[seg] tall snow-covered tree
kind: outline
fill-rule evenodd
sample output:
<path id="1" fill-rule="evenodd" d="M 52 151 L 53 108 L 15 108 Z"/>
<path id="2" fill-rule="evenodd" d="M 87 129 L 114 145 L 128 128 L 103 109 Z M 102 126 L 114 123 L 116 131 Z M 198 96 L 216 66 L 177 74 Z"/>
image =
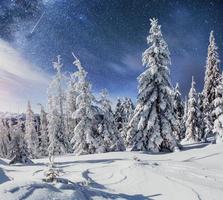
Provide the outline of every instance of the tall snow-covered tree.
<path id="1" fill-rule="evenodd" d="M 192 78 L 191 88 L 189 92 L 188 98 L 188 107 L 186 125 L 186 134 L 185 139 L 181 142 L 186 143 L 191 143 L 198 142 L 200 139 L 200 130 L 198 116 L 199 108 L 198 110 L 197 97 L 197 92 L 196 92 L 194 79 Z"/>
<path id="2" fill-rule="evenodd" d="M 216 117 L 215 121 L 214 122 L 214 127 L 213 131 L 216 135 L 216 142 L 223 142 L 223 75 L 221 75 L 221 77 L 219 79 L 219 84 L 216 89 L 215 92 L 216 93 L 215 95 L 216 97 L 214 101 L 214 106 L 213 113 Z"/>
<path id="3" fill-rule="evenodd" d="M 161 31 L 161 27 L 158 23 L 158 19 L 151 19 L 151 27 L 149 32 L 150 34 L 147 38 L 147 42 L 150 47 L 146 49 L 142 56 L 142 61 L 146 69 L 138 78 L 139 85 L 137 90 L 139 90 L 136 108 L 133 116 L 130 121 L 127 133 L 127 141 L 132 150 L 139 150 L 157 152 L 168 150 L 173 151 L 178 148 L 177 142 L 172 134 L 176 127 L 176 120 L 173 111 L 173 91 L 170 83 L 169 70 L 168 66 L 171 64 L 170 55 L 167 44 L 163 38 Z"/>
<path id="4" fill-rule="evenodd" d="M 39 145 L 39 138 L 38 133 L 36 129 L 35 118 L 35 116 L 31 108 L 31 105 L 29 101 L 28 102 L 26 114 L 25 129 L 25 136 L 27 144 L 29 155 L 32 158 L 37 158 L 39 155 L 38 147 Z"/>
<path id="5" fill-rule="evenodd" d="M 97 122 L 95 119 L 95 115 L 99 114 L 98 113 L 97 108 L 92 105 L 95 98 L 94 97 L 91 91 L 91 85 L 86 79 L 87 73 L 82 66 L 79 60 L 73 55 L 75 58 L 75 60 L 73 64 L 77 66 L 78 71 L 77 74 L 79 94 L 77 97 L 76 101 L 76 105 L 77 109 L 76 110 L 73 114 L 73 118 L 78 122 L 76 126 L 75 126 L 73 138 L 72 138 L 71 142 L 73 146 L 74 153 L 79 155 L 82 154 L 87 154 L 105 152 L 105 150 L 103 144 L 103 139 L 102 135 L 99 134 L 97 130 Z"/>
<path id="6" fill-rule="evenodd" d="M 58 136 L 60 129 L 59 124 L 60 126 L 60 121 L 59 114 L 57 108 L 57 102 L 56 97 L 52 96 L 48 96 L 48 113 L 47 117 L 48 123 L 48 133 L 49 141 L 48 152 L 50 163 L 53 167 L 54 162 L 54 158 L 55 154 L 60 154 L 62 150 L 61 149 L 61 145 Z"/>
<path id="7" fill-rule="evenodd" d="M 203 136 L 205 138 L 210 134 L 212 133 L 213 126 L 213 122 L 216 116 L 212 116 L 211 113 L 213 113 L 213 101 L 214 101 L 216 97 L 215 90 L 219 83 L 218 82 L 220 75 L 220 66 L 219 68 L 220 62 L 218 52 L 217 53 L 218 48 L 216 44 L 214 36 L 213 31 L 211 31 L 209 40 L 208 53 L 207 52 L 206 68 L 205 75 L 203 92 L 204 98 L 203 102 L 204 116 L 204 126 L 205 124 Z"/>
<path id="8" fill-rule="evenodd" d="M 40 117 L 40 140 L 39 151 L 41 156 L 47 156 L 48 154 L 49 139 L 48 136 L 48 130 L 47 126 L 48 126 L 47 118 L 47 114 L 44 109 L 43 105 L 39 105 L 41 106 Z"/>
<path id="9" fill-rule="evenodd" d="M 74 118 L 73 120 L 72 114 L 76 111 L 76 100 L 78 95 L 79 95 L 78 91 L 78 87 L 77 74 L 75 71 L 74 73 L 70 74 L 70 78 L 67 91 L 66 94 L 66 101 L 65 105 L 66 111 L 66 132 L 68 136 L 69 140 L 70 141 L 73 135 L 73 133 L 74 129 L 77 124 L 77 122 Z"/>
<path id="10" fill-rule="evenodd" d="M 58 121 L 56 135 L 58 141 L 59 149 L 58 147 L 59 152 L 57 153 L 63 153 L 68 152 L 70 147 L 68 138 L 66 132 L 65 125 L 65 121 L 64 104 L 65 96 L 64 91 L 62 85 L 63 80 L 63 76 L 61 70 L 61 69 L 63 65 L 61 62 L 61 57 L 59 56 L 57 56 L 57 61 L 55 62 L 53 62 L 53 66 L 56 71 L 56 75 L 50 84 L 48 90 L 48 95 L 51 96 L 54 102 L 53 106 L 55 106 L 56 107 L 52 109 L 55 109 L 57 111 L 57 115 Z"/>
<path id="11" fill-rule="evenodd" d="M 181 140 L 183 137 L 184 126 L 183 121 L 184 111 L 184 107 L 182 102 L 180 90 L 179 85 L 177 82 L 175 89 L 174 90 L 174 101 L 173 106 L 176 119 L 177 127 L 176 132 L 175 130 L 176 135 L 175 135 L 177 140 Z"/>
<path id="12" fill-rule="evenodd" d="M 103 143 L 102 145 L 104 150 L 102 150 L 108 152 L 111 151 L 121 151 L 125 150 L 124 142 L 122 138 L 120 133 L 115 125 L 115 121 L 111 106 L 111 103 L 109 99 L 108 98 L 108 94 L 107 90 L 102 90 L 101 95 L 99 102 L 101 106 L 103 114 L 103 119 L 98 126 L 98 129 L 99 133 L 103 138 Z"/>

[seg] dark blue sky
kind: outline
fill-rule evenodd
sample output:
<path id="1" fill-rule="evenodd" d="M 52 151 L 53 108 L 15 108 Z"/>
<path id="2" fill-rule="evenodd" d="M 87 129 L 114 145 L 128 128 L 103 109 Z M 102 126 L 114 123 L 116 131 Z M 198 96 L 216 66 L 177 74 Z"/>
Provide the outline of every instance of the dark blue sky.
<path id="1" fill-rule="evenodd" d="M 98 91 L 103 88 L 107 88 L 113 96 L 131 96 L 135 98 L 137 94 L 137 83 L 136 78 L 144 69 L 141 65 L 141 54 L 147 47 L 146 40 L 149 30 L 149 18 L 154 17 L 158 18 L 161 25 L 163 34 L 169 46 L 172 61 L 171 74 L 173 84 L 179 82 L 184 95 L 188 92 L 190 85 L 192 75 L 194 75 L 197 85 L 198 91 L 202 88 L 204 76 L 204 69 L 206 58 L 209 34 L 211 30 L 214 30 L 221 60 L 223 60 L 223 0 L 212 1 L 202 0 L 184 0 L 180 1 L 168 0 L 45 0 L 37 6 L 24 5 L 18 0 L 14 5 L 8 1 L 1 1 L 0 18 L 1 25 L 0 36 L 11 43 L 19 49 L 27 59 L 41 67 L 47 72 L 52 72 L 52 68 L 51 64 L 52 60 L 57 54 L 61 54 L 65 65 L 63 70 L 68 71 L 73 71 L 71 50 L 79 57 L 89 73 L 89 78 L 92 82 L 94 91 Z M 32 35 L 29 34 L 42 12 L 46 13 Z M 19 8 L 19 12 L 14 11 Z"/>

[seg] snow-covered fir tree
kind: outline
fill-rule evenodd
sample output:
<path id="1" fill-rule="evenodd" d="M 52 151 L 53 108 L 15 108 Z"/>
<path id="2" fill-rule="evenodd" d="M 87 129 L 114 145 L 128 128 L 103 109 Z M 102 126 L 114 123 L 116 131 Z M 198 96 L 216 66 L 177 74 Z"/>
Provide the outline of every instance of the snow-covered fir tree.
<path id="1" fill-rule="evenodd" d="M 5 119 L 0 119 L 0 157 L 5 158 L 7 158 L 9 150 L 9 132 L 7 124 Z"/>
<path id="2" fill-rule="evenodd" d="M 132 98 L 129 98 L 125 97 L 124 100 L 122 100 L 119 98 L 117 99 L 117 103 L 115 108 L 115 112 L 114 114 L 116 127 L 118 130 L 126 135 L 126 131 L 123 130 L 126 128 L 126 127 L 129 120 L 133 113 L 134 109 L 134 105 L 131 99 Z"/>
<path id="3" fill-rule="evenodd" d="M 53 106 L 55 106 L 56 107 L 52 109 L 55 109 L 57 112 L 57 118 L 58 123 L 57 124 L 57 128 L 56 135 L 59 147 L 57 148 L 58 152 L 56 153 L 62 153 L 69 152 L 70 146 L 67 134 L 66 135 L 65 123 L 65 119 L 64 106 L 65 96 L 64 91 L 62 85 L 63 80 L 63 76 L 61 70 L 61 69 L 63 65 L 61 62 L 61 57 L 59 56 L 57 56 L 57 61 L 55 62 L 53 62 L 53 66 L 56 71 L 56 75 L 50 84 L 48 90 L 48 95 L 49 97 L 50 95 L 54 102 Z"/>
<path id="4" fill-rule="evenodd" d="M 199 111 L 198 107 L 197 98 L 197 93 L 195 87 L 195 82 L 193 78 L 192 79 L 191 88 L 189 92 L 188 99 L 188 107 L 187 114 L 186 127 L 186 131 L 184 141 L 183 139 L 182 143 L 191 143 L 198 142 L 200 139 L 200 130 L 198 116 Z"/>
<path id="5" fill-rule="evenodd" d="M 214 127 L 213 131 L 216 135 L 216 143 L 223 142 L 223 75 L 221 75 L 219 79 L 219 84 L 216 89 L 215 94 L 216 97 L 214 101 L 214 106 L 213 113 L 216 117 L 214 123 Z"/>
<path id="6" fill-rule="evenodd" d="M 177 127 L 177 131 L 175 131 L 176 135 L 175 136 L 177 140 L 181 140 L 183 137 L 184 126 L 183 121 L 184 111 L 184 107 L 182 102 L 180 88 L 179 89 L 179 84 L 177 83 L 175 88 L 174 91 L 174 101 L 173 106 L 176 119 Z"/>
<path id="7" fill-rule="evenodd" d="M 115 109 L 115 113 L 114 113 L 116 128 L 120 131 L 122 131 L 123 119 L 123 108 L 122 104 L 123 106 L 121 99 L 119 98 L 118 97 Z"/>
<path id="8" fill-rule="evenodd" d="M 78 121 L 77 125 L 75 126 L 73 138 L 72 138 L 71 142 L 73 146 L 74 153 L 79 155 L 82 154 L 87 154 L 105 152 L 102 135 L 99 134 L 97 130 L 97 125 L 98 125 L 96 120 L 95 117 L 98 113 L 97 109 L 92 105 L 95 98 L 94 97 L 91 91 L 91 85 L 86 79 L 87 73 L 82 66 L 79 60 L 73 55 L 75 58 L 74 64 L 76 65 L 78 70 L 77 74 L 79 94 L 77 97 L 76 101 L 76 105 L 77 109 L 76 110 L 73 114 L 73 118 Z"/>
<path id="9" fill-rule="evenodd" d="M 48 154 L 49 139 L 48 136 L 48 130 L 47 126 L 48 126 L 47 118 L 47 114 L 44 109 L 43 105 L 39 105 L 41 106 L 40 117 L 40 139 L 39 152 L 41 156 L 47 156 Z"/>
<path id="10" fill-rule="evenodd" d="M 103 147 L 105 152 L 114 151 L 121 151 L 125 150 L 124 142 L 121 136 L 121 135 L 115 125 L 115 121 L 111 106 L 111 103 L 109 99 L 108 98 L 108 94 L 107 90 L 102 90 L 101 95 L 100 93 L 100 98 L 99 102 L 101 106 L 103 113 L 103 119 L 98 126 L 98 130 L 99 134 L 103 137 Z"/>
<path id="11" fill-rule="evenodd" d="M 125 97 L 122 103 L 121 107 L 122 109 L 121 108 L 122 113 L 121 111 L 122 123 L 122 128 L 120 130 L 122 137 L 124 140 L 125 144 L 128 142 L 126 141 L 127 135 L 127 130 L 128 124 L 133 114 L 134 110 L 134 105 L 131 99 L 132 98 L 129 98 Z"/>
<path id="12" fill-rule="evenodd" d="M 204 82 L 203 94 L 204 96 L 203 104 L 204 114 L 204 126 L 205 124 L 203 136 L 205 138 L 210 134 L 212 133 L 213 126 L 213 122 L 216 116 L 212 116 L 213 110 L 213 101 L 214 101 L 216 97 L 215 90 L 218 85 L 218 81 L 221 74 L 220 73 L 220 66 L 219 68 L 220 62 L 219 57 L 217 52 L 218 48 L 215 42 L 213 31 L 212 30 L 210 34 L 209 43 L 206 64 L 206 68 Z"/>
<path id="13" fill-rule="evenodd" d="M 30 151 L 27 150 L 31 150 L 27 148 L 26 140 L 25 142 L 24 135 L 23 126 L 24 126 L 23 122 L 21 120 L 17 120 L 16 124 L 12 126 L 12 124 L 10 125 L 11 127 L 11 133 L 10 150 L 10 156 L 9 158 L 11 159 L 9 163 L 9 164 L 22 163 L 32 163 L 32 161 L 27 157 L 30 155 Z"/>
<path id="14" fill-rule="evenodd" d="M 25 137 L 27 145 L 30 158 L 37 158 L 39 155 L 38 147 L 39 145 L 39 138 L 38 133 L 36 129 L 35 118 L 35 116 L 31 108 L 31 105 L 29 101 L 28 102 L 26 114 L 25 129 Z"/>
<path id="15" fill-rule="evenodd" d="M 184 105 L 184 112 L 183 121 L 183 125 L 182 138 L 185 138 L 186 126 L 187 117 L 188 111 L 188 101 L 187 96 L 185 96 Z"/>
<path id="16" fill-rule="evenodd" d="M 77 73 L 75 72 L 71 74 L 70 75 L 70 79 L 68 84 L 68 88 L 66 94 L 66 101 L 65 105 L 66 111 L 66 134 L 68 135 L 69 141 L 70 141 L 73 135 L 73 132 L 75 127 L 77 123 L 77 122 L 72 116 L 73 114 L 76 110 L 76 100 L 79 93 L 78 92 L 78 88 Z"/>
<path id="17" fill-rule="evenodd" d="M 50 96 L 48 96 L 48 112 L 47 116 L 48 124 L 48 133 L 49 141 L 48 152 L 50 163 L 53 167 L 55 153 L 56 154 L 60 154 L 61 152 L 61 145 L 58 136 L 59 130 L 60 132 L 59 124 L 60 120 L 59 115 L 57 108 L 57 102 L 56 97 Z"/>
<path id="18" fill-rule="evenodd" d="M 202 92 L 200 94 L 199 92 L 197 96 L 198 100 L 197 98 L 198 110 L 199 110 L 198 115 L 199 126 L 201 139 L 203 136 L 204 131 L 205 133 L 205 122 L 204 124 L 205 115 L 203 106 L 204 96 Z"/>
<path id="19" fill-rule="evenodd" d="M 131 150 L 139 150 L 156 152 L 168 150 L 173 151 L 179 147 L 172 133 L 176 128 L 176 120 L 173 111 L 173 97 L 172 99 L 173 91 L 170 82 L 169 74 L 170 56 L 167 44 L 163 38 L 161 31 L 161 27 L 158 23 L 158 19 L 150 19 L 151 23 L 150 34 L 147 38 L 147 43 L 151 46 L 142 54 L 142 61 L 146 69 L 138 78 L 139 85 L 138 88 L 139 90 L 137 102 L 133 117 L 130 121 L 127 133 L 127 138 L 128 144 L 131 148 Z"/>

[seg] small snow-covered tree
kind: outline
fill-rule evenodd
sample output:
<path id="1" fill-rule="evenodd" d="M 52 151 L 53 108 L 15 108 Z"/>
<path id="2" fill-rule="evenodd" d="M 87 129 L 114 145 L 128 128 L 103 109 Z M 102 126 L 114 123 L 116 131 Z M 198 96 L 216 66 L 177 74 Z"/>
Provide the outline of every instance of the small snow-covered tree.
<path id="1" fill-rule="evenodd" d="M 200 139 L 200 130 L 198 116 L 199 109 L 198 111 L 197 96 L 197 92 L 196 92 L 194 79 L 192 77 L 191 89 L 190 89 L 188 97 L 189 97 L 188 102 L 188 107 L 186 125 L 186 136 L 184 140 L 181 142 L 186 143 L 191 143 L 198 142 Z"/>
<path id="2" fill-rule="evenodd" d="M 215 121 L 214 122 L 214 127 L 213 131 L 216 135 L 216 142 L 223 142 L 223 75 L 221 75 L 221 77 L 219 79 L 219 84 L 216 89 L 215 94 L 216 97 L 214 101 L 214 108 L 213 113 L 216 117 Z"/>
<path id="3" fill-rule="evenodd" d="M 43 105 L 39 105 L 41 106 L 40 117 L 40 140 L 39 151 L 41 156 L 47 156 L 48 154 L 49 139 L 48 136 L 48 130 L 47 126 L 48 126 L 47 118 L 47 114 L 44 109 Z"/>
<path id="4" fill-rule="evenodd" d="M 115 111 L 114 115 L 116 128 L 120 131 L 122 130 L 123 120 L 123 109 L 122 102 L 120 98 L 118 98 L 117 101 L 116 108 L 115 106 Z"/>
<path id="5" fill-rule="evenodd" d="M 176 119 L 177 128 L 175 132 L 173 132 L 177 134 L 175 135 L 177 140 L 181 140 L 183 137 L 184 126 L 183 121 L 184 111 L 184 107 L 182 102 L 180 90 L 179 85 L 177 82 L 175 89 L 174 90 L 174 98 L 173 96 L 174 100 L 173 107 Z"/>
<path id="6" fill-rule="evenodd" d="M 197 97 L 198 111 L 199 111 L 198 114 L 198 118 L 199 124 L 200 134 L 201 134 L 200 136 L 202 140 L 203 134 L 205 131 L 205 125 L 204 121 L 205 117 L 204 109 L 203 105 L 204 97 L 203 93 L 198 93 Z"/>
<path id="7" fill-rule="evenodd" d="M 22 163 L 32 163 L 32 162 L 28 157 L 29 154 L 26 142 L 24 138 L 23 123 L 21 120 L 17 120 L 16 124 L 12 125 L 10 125 L 11 127 L 11 134 L 10 151 L 10 160 L 9 164 Z"/>
<path id="8" fill-rule="evenodd" d="M 123 140 L 124 139 L 126 145 L 127 141 L 126 142 L 127 134 L 127 127 L 130 120 L 133 114 L 134 110 L 134 105 L 131 99 L 126 97 L 125 97 L 122 103 L 121 108 L 122 106 L 121 112 L 122 110 L 121 114 L 122 118 L 122 128 L 120 130 Z"/>
<path id="9" fill-rule="evenodd" d="M 8 132 L 9 132 L 8 128 L 6 124 L 6 120 L 4 119 L 0 119 L 0 157 L 5 158 L 7 158 L 9 150 L 9 141 Z"/>
<path id="10" fill-rule="evenodd" d="M 109 99 L 108 98 L 108 94 L 107 90 L 102 90 L 101 95 L 99 102 L 99 103 L 101 106 L 103 113 L 103 119 L 98 126 L 98 129 L 99 133 L 103 138 L 103 147 L 104 151 L 108 152 L 111 151 L 121 151 L 125 150 L 124 142 L 118 130 L 115 125 L 115 121 L 113 113 L 111 107 L 111 103 Z"/>
<path id="11" fill-rule="evenodd" d="M 218 83 L 220 75 L 220 62 L 218 52 L 217 53 L 218 48 L 215 42 L 213 31 L 211 31 L 209 40 L 208 53 L 206 63 L 206 67 L 203 92 L 204 99 L 203 99 L 204 119 L 204 126 L 205 124 L 203 136 L 204 134 L 204 139 L 210 134 L 212 133 L 213 126 L 213 122 L 216 116 L 212 116 L 213 110 L 213 101 L 214 101 L 216 97 L 215 90 L 219 83 Z"/>
<path id="12" fill-rule="evenodd" d="M 158 19 L 150 19 L 151 23 L 150 34 L 147 39 L 147 43 L 151 46 L 142 54 L 142 63 L 146 66 L 146 70 L 138 77 L 139 87 L 138 85 L 139 92 L 135 111 L 132 118 L 129 123 L 127 134 L 127 141 L 132 150 L 139 150 L 156 152 L 168 150 L 172 151 L 179 147 L 178 146 L 172 133 L 176 127 L 176 120 L 173 111 L 173 100 L 172 96 L 173 92 L 170 82 L 169 71 L 168 67 L 170 64 L 170 55 L 167 44 L 163 38 L 161 31 L 161 27 L 158 23 Z"/>
<path id="13" fill-rule="evenodd" d="M 186 126 L 187 117 L 188 111 L 188 101 L 187 96 L 185 96 L 184 105 L 184 110 L 183 123 L 184 127 L 183 125 L 182 138 L 185 138 Z"/>
<path id="14" fill-rule="evenodd" d="M 116 106 L 114 115 L 115 121 L 116 126 L 119 131 L 122 132 L 123 132 L 126 127 L 127 124 L 129 120 L 133 113 L 134 109 L 134 105 L 131 99 L 132 98 L 129 98 L 125 97 L 124 100 L 121 100 L 118 98 Z"/>
<path id="15" fill-rule="evenodd" d="M 69 151 L 70 146 L 67 134 L 66 135 L 65 122 L 64 103 L 65 97 L 63 87 L 62 88 L 63 76 L 61 70 L 61 69 L 63 65 L 61 62 L 61 57 L 59 56 L 57 56 L 57 61 L 55 62 L 53 62 L 53 66 L 56 71 L 56 75 L 50 84 L 48 90 L 48 95 L 51 96 L 54 102 L 53 106 L 55 106 L 56 107 L 52 109 L 55 109 L 57 112 L 57 127 L 56 136 L 58 143 L 58 149 L 57 147 L 58 152 L 56 153 L 64 153 Z"/>
<path id="16" fill-rule="evenodd" d="M 78 71 L 76 75 L 78 80 L 79 89 L 78 93 L 79 93 L 76 100 L 76 105 L 77 109 L 76 110 L 73 114 L 73 118 L 78 122 L 76 126 L 75 126 L 73 138 L 72 138 L 71 142 L 73 146 L 74 153 L 79 155 L 82 154 L 87 154 L 105 152 L 105 150 L 103 144 L 103 139 L 102 135 L 99 134 L 97 130 L 97 122 L 95 119 L 95 115 L 99 114 L 97 110 L 92 104 L 95 98 L 94 97 L 91 91 L 91 85 L 86 79 L 87 73 L 82 66 L 79 60 L 73 55 L 75 59 L 74 63 L 73 64 L 77 66 Z"/>
<path id="17" fill-rule="evenodd" d="M 32 158 L 37 158 L 39 155 L 38 149 L 39 143 L 39 138 L 38 133 L 36 129 L 35 118 L 35 116 L 31 108 L 31 105 L 29 101 L 28 102 L 26 114 L 25 129 L 25 137 L 28 149 L 29 155 Z"/>

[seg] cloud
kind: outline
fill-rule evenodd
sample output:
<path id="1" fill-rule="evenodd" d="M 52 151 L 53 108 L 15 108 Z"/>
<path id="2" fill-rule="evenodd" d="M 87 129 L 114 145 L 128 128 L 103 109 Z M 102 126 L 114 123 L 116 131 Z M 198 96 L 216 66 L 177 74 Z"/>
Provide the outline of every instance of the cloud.
<path id="1" fill-rule="evenodd" d="M 0 111 L 4 111 L 17 112 L 25 111 L 27 100 L 31 100 L 35 109 L 37 109 L 37 103 L 41 102 L 41 103 L 45 102 L 46 95 L 46 89 L 48 85 L 50 78 L 48 74 L 43 71 L 38 67 L 32 64 L 23 57 L 19 52 L 19 51 L 14 48 L 8 43 L 0 39 Z"/>
<path id="2" fill-rule="evenodd" d="M 141 59 L 141 55 L 140 53 L 137 53 L 133 54 L 127 54 L 123 56 L 120 63 L 109 63 L 109 67 L 114 71 L 119 74 L 124 75 L 131 73 L 139 73 L 143 68 L 142 69 Z"/>

